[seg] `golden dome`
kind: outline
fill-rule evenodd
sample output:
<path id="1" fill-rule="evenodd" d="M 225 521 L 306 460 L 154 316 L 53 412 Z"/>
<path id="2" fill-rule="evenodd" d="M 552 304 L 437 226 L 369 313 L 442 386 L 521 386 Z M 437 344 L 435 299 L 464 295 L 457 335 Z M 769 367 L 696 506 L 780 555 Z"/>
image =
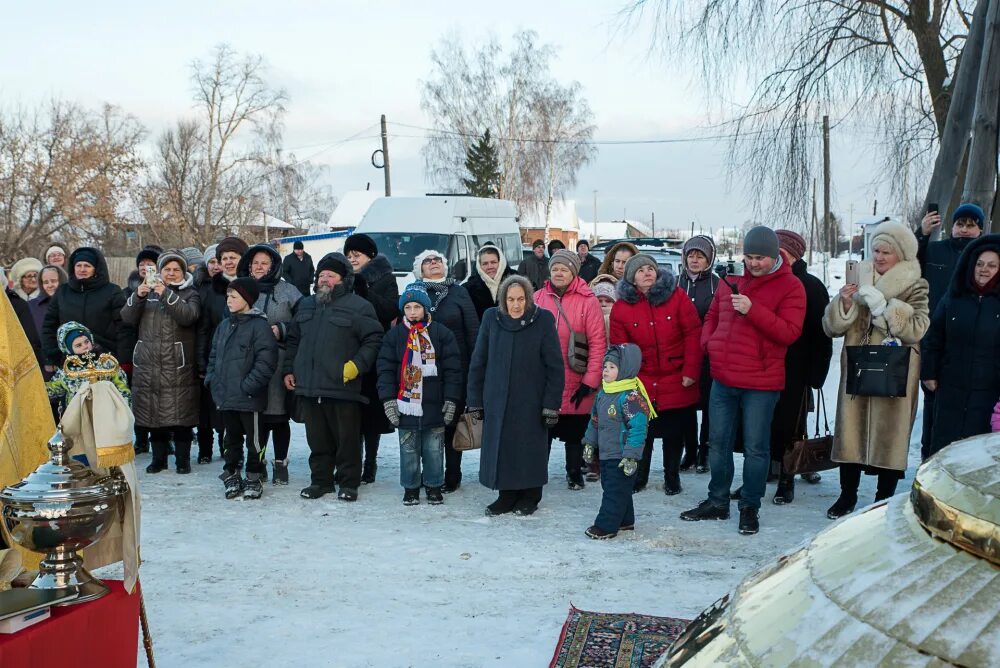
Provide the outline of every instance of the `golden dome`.
<path id="1" fill-rule="evenodd" d="M 974 666 L 1000 666 L 1000 571 L 997 566 L 1000 549 L 1000 434 L 980 436 L 950 445 L 919 469 L 910 495 L 903 494 L 849 516 L 751 576 L 699 616 L 657 664 L 664 666 Z"/>

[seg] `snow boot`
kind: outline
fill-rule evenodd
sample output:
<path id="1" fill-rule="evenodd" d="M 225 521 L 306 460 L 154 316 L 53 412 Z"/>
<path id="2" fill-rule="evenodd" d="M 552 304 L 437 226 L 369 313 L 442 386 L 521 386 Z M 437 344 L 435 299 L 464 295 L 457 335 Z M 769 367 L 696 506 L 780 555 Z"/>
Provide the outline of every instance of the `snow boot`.
<path id="1" fill-rule="evenodd" d="M 266 479 L 265 474 L 259 473 L 248 473 L 242 496 L 244 500 L 255 500 L 261 498 L 263 489 L 263 481 Z"/>
<path id="2" fill-rule="evenodd" d="M 420 502 L 420 488 L 415 488 L 413 489 L 405 489 L 403 499 L 403 505 L 410 506 L 418 505 Z"/>
<path id="3" fill-rule="evenodd" d="M 827 510 L 827 517 L 834 520 L 849 514 L 855 510 L 857 499 L 856 495 L 846 495 L 842 492 L 838 500 Z"/>
<path id="4" fill-rule="evenodd" d="M 353 502 L 357 501 L 358 497 L 358 490 L 356 489 L 341 487 L 338 495 L 338 499 L 348 502 Z"/>
<path id="5" fill-rule="evenodd" d="M 518 498 L 516 491 L 508 491 L 500 491 L 497 500 L 487 506 L 486 511 L 486 516 L 494 516 L 509 513 L 513 511 Z"/>
<path id="6" fill-rule="evenodd" d="M 146 468 L 146 472 L 152 474 L 159 473 L 167 468 L 167 443 L 160 441 L 152 441 L 150 445 L 152 452 L 152 461 Z"/>
<path id="7" fill-rule="evenodd" d="M 801 479 L 810 484 L 817 484 L 822 481 L 822 477 L 820 473 L 814 472 L 801 474 Z"/>
<path id="8" fill-rule="evenodd" d="M 728 520 L 730 516 L 730 510 L 728 504 L 725 506 L 716 506 L 709 500 L 705 500 L 695 508 L 684 512 L 680 514 L 680 518 L 685 521 L 720 520 Z"/>
<path id="9" fill-rule="evenodd" d="M 795 483 L 794 476 L 786 475 L 780 475 L 776 492 L 772 502 L 776 505 L 783 505 L 791 503 L 794 499 L 794 487 Z"/>
<path id="10" fill-rule="evenodd" d="M 741 535 L 753 535 L 759 532 L 759 522 L 757 509 L 749 507 L 745 507 L 740 510 L 740 517 L 738 530 Z"/>
<path id="11" fill-rule="evenodd" d="M 585 530 L 585 535 L 592 539 L 599 540 L 606 540 L 615 538 L 618 535 L 617 532 L 608 532 L 594 525 Z"/>
<path id="12" fill-rule="evenodd" d="M 179 441 L 175 443 L 175 458 L 176 472 L 179 474 L 187 474 L 191 473 L 190 456 L 192 442 L 188 441 Z"/>
<path id="13" fill-rule="evenodd" d="M 426 496 L 427 500 L 430 505 L 441 505 L 444 501 L 441 488 L 439 487 L 428 487 L 426 490 Z"/>
<path id="14" fill-rule="evenodd" d="M 300 491 L 300 497 L 308 499 L 317 499 L 327 494 L 332 493 L 336 490 L 333 485 L 327 486 L 314 484 L 313 483 Z"/>
<path id="15" fill-rule="evenodd" d="M 363 468 L 361 478 L 361 484 L 366 485 L 374 483 L 376 478 L 377 468 L 377 464 L 374 459 L 369 459 L 365 458 L 363 465 Z"/>
<path id="16" fill-rule="evenodd" d="M 287 486 L 289 483 L 287 463 L 288 464 L 287 459 L 283 461 L 279 460 L 274 460 L 273 463 L 272 484 L 276 486 Z"/>
<path id="17" fill-rule="evenodd" d="M 581 490 L 585 488 L 584 476 L 579 469 L 575 469 L 567 473 L 568 490 Z"/>
<path id="18" fill-rule="evenodd" d="M 588 482 L 598 482 L 600 479 L 600 469 L 599 460 L 595 455 L 594 461 L 588 466 L 588 470 L 584 479 Z"/>
<path id="19" fill-rule="evenodd" d="M 223 481 L 225 489 L 225 497 L 228 499 L 233 499 L 242 494 L 244 485 L 239 471 L 233 472 L 224 472 L 225 477 Z"/>

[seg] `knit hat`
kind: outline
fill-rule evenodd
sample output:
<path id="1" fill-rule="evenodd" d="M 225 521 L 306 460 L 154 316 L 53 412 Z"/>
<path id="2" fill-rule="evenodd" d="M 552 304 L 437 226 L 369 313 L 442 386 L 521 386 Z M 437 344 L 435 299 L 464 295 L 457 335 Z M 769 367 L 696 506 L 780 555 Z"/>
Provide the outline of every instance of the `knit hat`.
<path id="1" fill-rule="evenodd" d="M 217 259 L 216 251 L 218 244 L 213 244 L 207 248 L 203 256 L 203 260 L 206 267 L 212 259 Z"/>
<path id="2" fill-rule="evenodd" d="M 655 260 L 647 254 L 640 253 L 629 258 L 625 266 L 624 275 L 624 279 L 629 283 L 634 284 L 635 275 L 640 268 L 644 266 L 651 266 L 654 270 L 658 272 L 659 268 Z"/>
<path id="3" fill-rule="evenodd" d="M 617 297 L 614 284 L 607 281 L 602 281 L 591 285 L 591 290 L 597 298 L 604 297 L 610 299 L 614 302 L 617 301 Z"/>
<path id="4" fill-rule="evenodd" d="M 157 270 L 162 271 L 163 267 L 169 262 L 175 261 L 180 263 L 182 272 L 186 273 L 188 264 L 186 259 L 180 251 L 174 250 L 167 250 L 160 254 L 157 260 Z"/>
<path id="5" fill-rule="evenodd" d="M 877 225 L 873 232 L 871 240 L 871 246 L 873 250 L 878 243 L 885 243 L 892 247 L 901 261 L 909 261 L 917 259 L 918 244 L 915 236 L 908 226 L 895 221 L 886 221 Z"/>
<path id="6" fill-rule="evenodd" d="M 203 264 L 203 253 L 195 247 L 184 247 L 181 252 L 186 261 L 186 267 L 197 266 Z"/>
<path id="7" fill-rule="evenodd" d="M 788 252 L 796 260 L 802 259 L 806 250 L 806 241 L 801 235 L 793 231 L 784 229 L 781 229 L 776 231 L 780 247 Z"/>
<path id="8" fill-rule="evenodd" d="M 66 355 L 72 354 L 72 344 L 75 339 L 83 336 L 89 339 L 93 343 L 94 339 L 90 330 L 84 325 L 76 321 L 68 321 L 59 327 L 57 331 L 57 340 L 58 346 L 61 352 Z"/>
<path id="9" fill-rule="evenodd" d="M 550 272 L 554 264 L 561 264 L 567 266 L 571 271 L 575 277 L 579 275 L 581 265 L 581 261 L 579 257 L 576 253 L 563 248 L 555 251 L 550 258 L 549 263 Z"/>
<path id="10" fill-rule="evenodd" d="M 559 239 L 554 239 L 549 242 L 547 249 L 547 252 L 550 257 L 558 250 L 566 248 L 565 244 Z"/>
<path id="11" fill-rule="evenodd" d="M 44 261 L 49 264 L 49 257 L 52 253 L 57 252 L 61 253 L 62 255 L 66 256 L 65 250 L 61 246 L 55 245 L 51 245 L 46 251 L 44 255 Z"/>
<path id="12" fill-rule="evenodd" d="M 342 279 L 353 275 L 353 270 L 348 260 L 342 253 L 332 252 L 324 256 L 319 262 L 316 269 L 316 273 L 317 279 L 321 272 L 327 270 L 332 271 L 340 275 Z"/>
<path id="13" fill-rule="evenodd" d="M 625 380 L 631 378 L 636 377 L 640 369 L 642 360 L 641 349 L 635 344 L 628 343 L 613 345 L 609 347 L 604 357 L 604 362 L 610 362 L 619 368 L 619 374 L 617 380 Z"/>
<path id="14" fill-rule="evenodd" d="M 706 235 L 695 235 L 690 238 L 683 244 L 682 251 L 682 257 L 686 260 L 689 253 L 694 250 L 700 251 L 707 259 L 710 267 L 714 263 L 716 256 L 716 247 L 713 239 Z"/>
<path id="15" fill-rule="evenodd" d="M 426 260 L 433 257 L 440 257 L 445 266 L 447 275 L 447 260 L 445 256 L 438 251 L 429 249 L 418 254 L 414 260 L 413 269 L 414 277 L 419 280 L 423 278 L 422 269 L 422 263 Z"/>
<path id="16" fill-rule="evenodd" d="M 590 246 L 589 242 L 584 238 L 582 238 L 577 241 L 576 248 L 578 252 L 581 246 L 586 246 L 589 252 Z"/>
<path id="17" fill-rule="evenodd" d="M 354 251 L 362 253 L 370 258 L 374 258 L 378 253 L 377 245 L 367 234 L 353 234 L 346 238 L 343 252 L 346 256 L 350 252 Z"/>
<path id="18" fill-rule="evenodd" d="M 241 256 L 248 250 L 248 244 L 238 237 L 226 237 L 216 245 L 216 259 L 221 261 L 221 256 L 226 252 L 235 252 Z"/>
<path id="19" fill-rule="evenodd" d="M 142 260 L 150 260 L 155 263 L 156 263 L 163 250 L 160 246 L 154 245 L 147 245 L 140 250 L 136 256 L 135 262 L 137 268 Z"/>
<path id="20" fill-rule="evenodd" d="M 544 241 L 541 239 L 536 239 L 531 243 L 532 250 L 540 246 L 544 247 L 545 245 Z"/>
<path id="21" fill-rule="evenodd" d="M 756 255 L 773 258 L 777 260 L 779 256 L 779 244 L 778 237 L 772 229 L 764 226 L 757 226 L 746 232 L 743 242 L 743 255 Z"/>
<path id="22" fill-rule="evenodd" d="M 304 250 L 304 245 L 302 241 L 298 240 L 293 243 L 293 250 Z"/>
<path id="23" fill-rule="evenodd" d="M 97 252 L 95 249 L 87 247 L 77 249 L 73 254 L 72 259 L 74 265 L 80 262 L 86 262 L 97 268 L 99 264 L 99 257 Z"/>
<path id="24" fill-rule="evenodd" d="M 400 312 L 402 312 L 406 304 L 412 302 L 416 302 L 425 308 L 425 315 L 429 315 L 432 307 L 431 300 L 423 282 L 417 281 L 406 286 L 403 293 L 398 300 L 398 307 Z"/>
<path id="25" fill-rule="evenodd" d="M 260 294 L 260 290 L 256 280 L 250 277 L 239 277 L 229 283 L 228 288 L 233 290 L 239 294 L 247 303 L 251 307 L 255 304 Z"/>
<path id="26" fill-rule="evenodd" d="M 952 218 L 953 223 L 961 218 L 972 218 L 981 230 L 984 224 L 985 214 L 982 208 L 973 203 L 964 203 L 957 208 L 953 213 Z"/>

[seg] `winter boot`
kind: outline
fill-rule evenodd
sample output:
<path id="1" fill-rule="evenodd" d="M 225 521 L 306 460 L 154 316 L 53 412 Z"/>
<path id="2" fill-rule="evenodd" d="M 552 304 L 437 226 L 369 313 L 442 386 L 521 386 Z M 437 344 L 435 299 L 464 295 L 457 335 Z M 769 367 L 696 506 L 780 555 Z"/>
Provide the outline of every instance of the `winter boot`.
<path id="1" fill-rule="evenodd" d="M 753 535 L 759 532 L 759 522 L 757 509 L 749 507 L 745 507 L 740 510 L 740 517 L 738 530 L 741 535 Z"/>
<path id="2" fill-rule="evenodd" d="M 327 486 L 314 484 L 313 483 L 300 491 L 300 497 L 308 499 L 317 499 L 327 494 L 332 493 L 336 490 L 333 485 Z"/>
<path id="3" fill-rule="evenodd" d="M 244 500 L 255 500 L 261 498 L 263 489 L 263 483 L 266 479 L 265 474 L 258 473 L 248 473 L 242 496 Z"/>
<path id="4" fill-rule="evenodd" d="M 730 516 L 730 510 L 728 504 L 725 506 L 717 506 L 709 500 L 705 500 L 695 508 L 684 512 L 680 514 L 680 518 L 685 521 L 720 520 L 728 520 Z"/>
<path id="5" fill-rule="evenodd" d="M 518 498 L 516 491 L 505 491 L 499 491 L 499 495 L 496 501 L 486 507 L 486 516 L 494 516 L 509 513 L 513 511 Z"/>
<path id="6" fill-rule="evenodd" d="M 358 490 L 356 489 L 341 487 L 338 495 L 338 499 L 344 501 L 349 502 L 353 502 L 357 501 L 358 497 Z"/>
<path id="7" fill-rule="evenodd" d="M 244 485 L 239 471 L 231 472 L 224 471 L 225 476 L 223 480 L 225 491 L 225 497 L 228 499 L 234 499 L 242 494 Z"/>
<path id="8" fill-rule="evenodd" d="M 287 459 L 283 461 L 279 460 L 273 460 L 273 465 L 272 484 L 276 486 L 280 485 L 286 487 L 289 483 L 287 463 L 288 464 Z"/>
<path id="9" fill-rule="evenodd" d="M 582 490 L 585 486 L 584 477 L 579 469 L 575 469 L 567 473 L 567 478 L 568 488 L 571 490 Z"/>
<path id="10" fill-rule="evenodd" d="M 794 490 L 795 480 L 793 475 L 786 475 L 782 474 L 779 478 L 777 489 L 772 502 L 776 505 L 783 505 L 791 503 L 794 499 Z"/>
<path id="11" fill-rule="evenodd" d="M 404 489 L 403 505 L 410 506 L 418 505 L 420 502 L 420 488 L 415 488 L 413 489 Z"/>
<path id="12" fill-rule="evenodd" d="M 838 519 L 853 512 L 856 506 L 857 500 L 856 494 L 849 495 L 842 492 L 838 500 L 827 510 L 827 517 L 830 519 Z"/>
<path id="13" fill-rule="evenodd" d="M 814 472 L 801 474 L 801 479 L 810 484 L 817 484 L 822 481 L 822 477 L 820 473 Z"/>
<path id="14" fill-rule="evenodd" d="M 363 464 L 363 468 L 361 478 L 361 484 L 365 485 L 374 483 L 376 478 L 377 468 L 377 464 L 375 460 L 366 458 Z"/>
<path id="15" fill-rule="evenodd" d="M 598 482 L 600 479 L 600 467 L 599 460 L 596 456 L 589 466 L 585 478 L 587 482 Z"/>
<path id="16" fill-rule="evenodd" d="M 167 468 L 167 443 L 160 441 L 152 441 L 150 445 L 152 452 L 152 462 L 146 467 L 146 472 L 152 474 L 159 473 Z"/>
<path id="17" fill-rule="evenodd" d="M 135 434 L 134 449 L 135 454 L 147 453 L 150 449 L 149 438 L 149 431 L 142 429 L 135 429 L 134 434 Z"/>
<path id="18" fill-rule="evenodd" d="M 667 496 L 672 496 L 681 493 L 682 489 L 679 471 L 684 470 L 680 468 L 680 464 L 673 454 L 664 452 L 664 491 Z"/>
<path id="19" fill-rule="evenodd" d="M 426 490 L 426 496 L 427 500 L 430 505 L 438 505 L 443 504 L 444 500 L 441 488 L 437 487 L 428 487 Z"/>
<path id="20" fill-rule="evenodd" d="M 707 443 L 699 445 L 697 454 L 696 473 L 701 474 L 709 472 L 708 459 L 709 447 Z"/>
<path id="21" fill-rule="evenodd" d="M 187 474 L 191 473 L 190 457 L 191 445 L 191 441 L 177 441 L 175 444 L 175 456 L 176 472 L 179 474 Z"/>
<path id="22" fill-rule="evenodd" d="M 594 525 L 585 530 L 585 535 L 592 539 L 599 540 L 606 540 L 615 538 L 617 536 L 617 532 L 608 532 Z"/>

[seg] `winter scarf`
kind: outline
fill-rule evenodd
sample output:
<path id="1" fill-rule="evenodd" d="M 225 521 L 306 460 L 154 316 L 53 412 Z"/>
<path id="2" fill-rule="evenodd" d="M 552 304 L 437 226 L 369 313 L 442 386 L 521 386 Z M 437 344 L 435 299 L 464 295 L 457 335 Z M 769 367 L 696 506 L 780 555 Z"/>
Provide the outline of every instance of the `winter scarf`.
<path id="1" fill-rule="evenodd" d="M 480 277 L 489 290 L 495 303 L 499 287 L 503 279 L 508 265 L 504 254 L 495 246 L 491 244 L 487 244 L 478 250 L 477 257 L 481 256 L 485 251 L 494 251 L 499 257 L 499 263 L 496 277 L 492 278 L 484 272 L 477 261 L 476 266 L 477 271 Z"/>
<path id="2" fill-rule="evenodd" d="M 403 356 L 400 373 L 400 386 L 397 395 L 397 404 L 400 414 L 422 416 L 423 380 L 425 376 L 437 376 L 436 354 L 431 341 L 426 322 L 411 323 L 404 319 L 409 332 Z"/>
<path id="3" fill-rule="evenodd" d="M 440 282 L 433 282 L 424 280 L 428 293 L 432 299 L 431 314 L 436 311 L 438 306 L 448 295 L 450 286 L 457 282 L 452 278 L 448 278 Z"/>
<path id="4" fill-rule="evenodd" d="M 611 394 L 623 392 L 639 392 L 648 406 L 650 419 L 655 419 L 657 414 L 642 382 L 638 377 L 634 377 L 610 382 L 602 380 L 602 390 L 607 394 Z"/>

